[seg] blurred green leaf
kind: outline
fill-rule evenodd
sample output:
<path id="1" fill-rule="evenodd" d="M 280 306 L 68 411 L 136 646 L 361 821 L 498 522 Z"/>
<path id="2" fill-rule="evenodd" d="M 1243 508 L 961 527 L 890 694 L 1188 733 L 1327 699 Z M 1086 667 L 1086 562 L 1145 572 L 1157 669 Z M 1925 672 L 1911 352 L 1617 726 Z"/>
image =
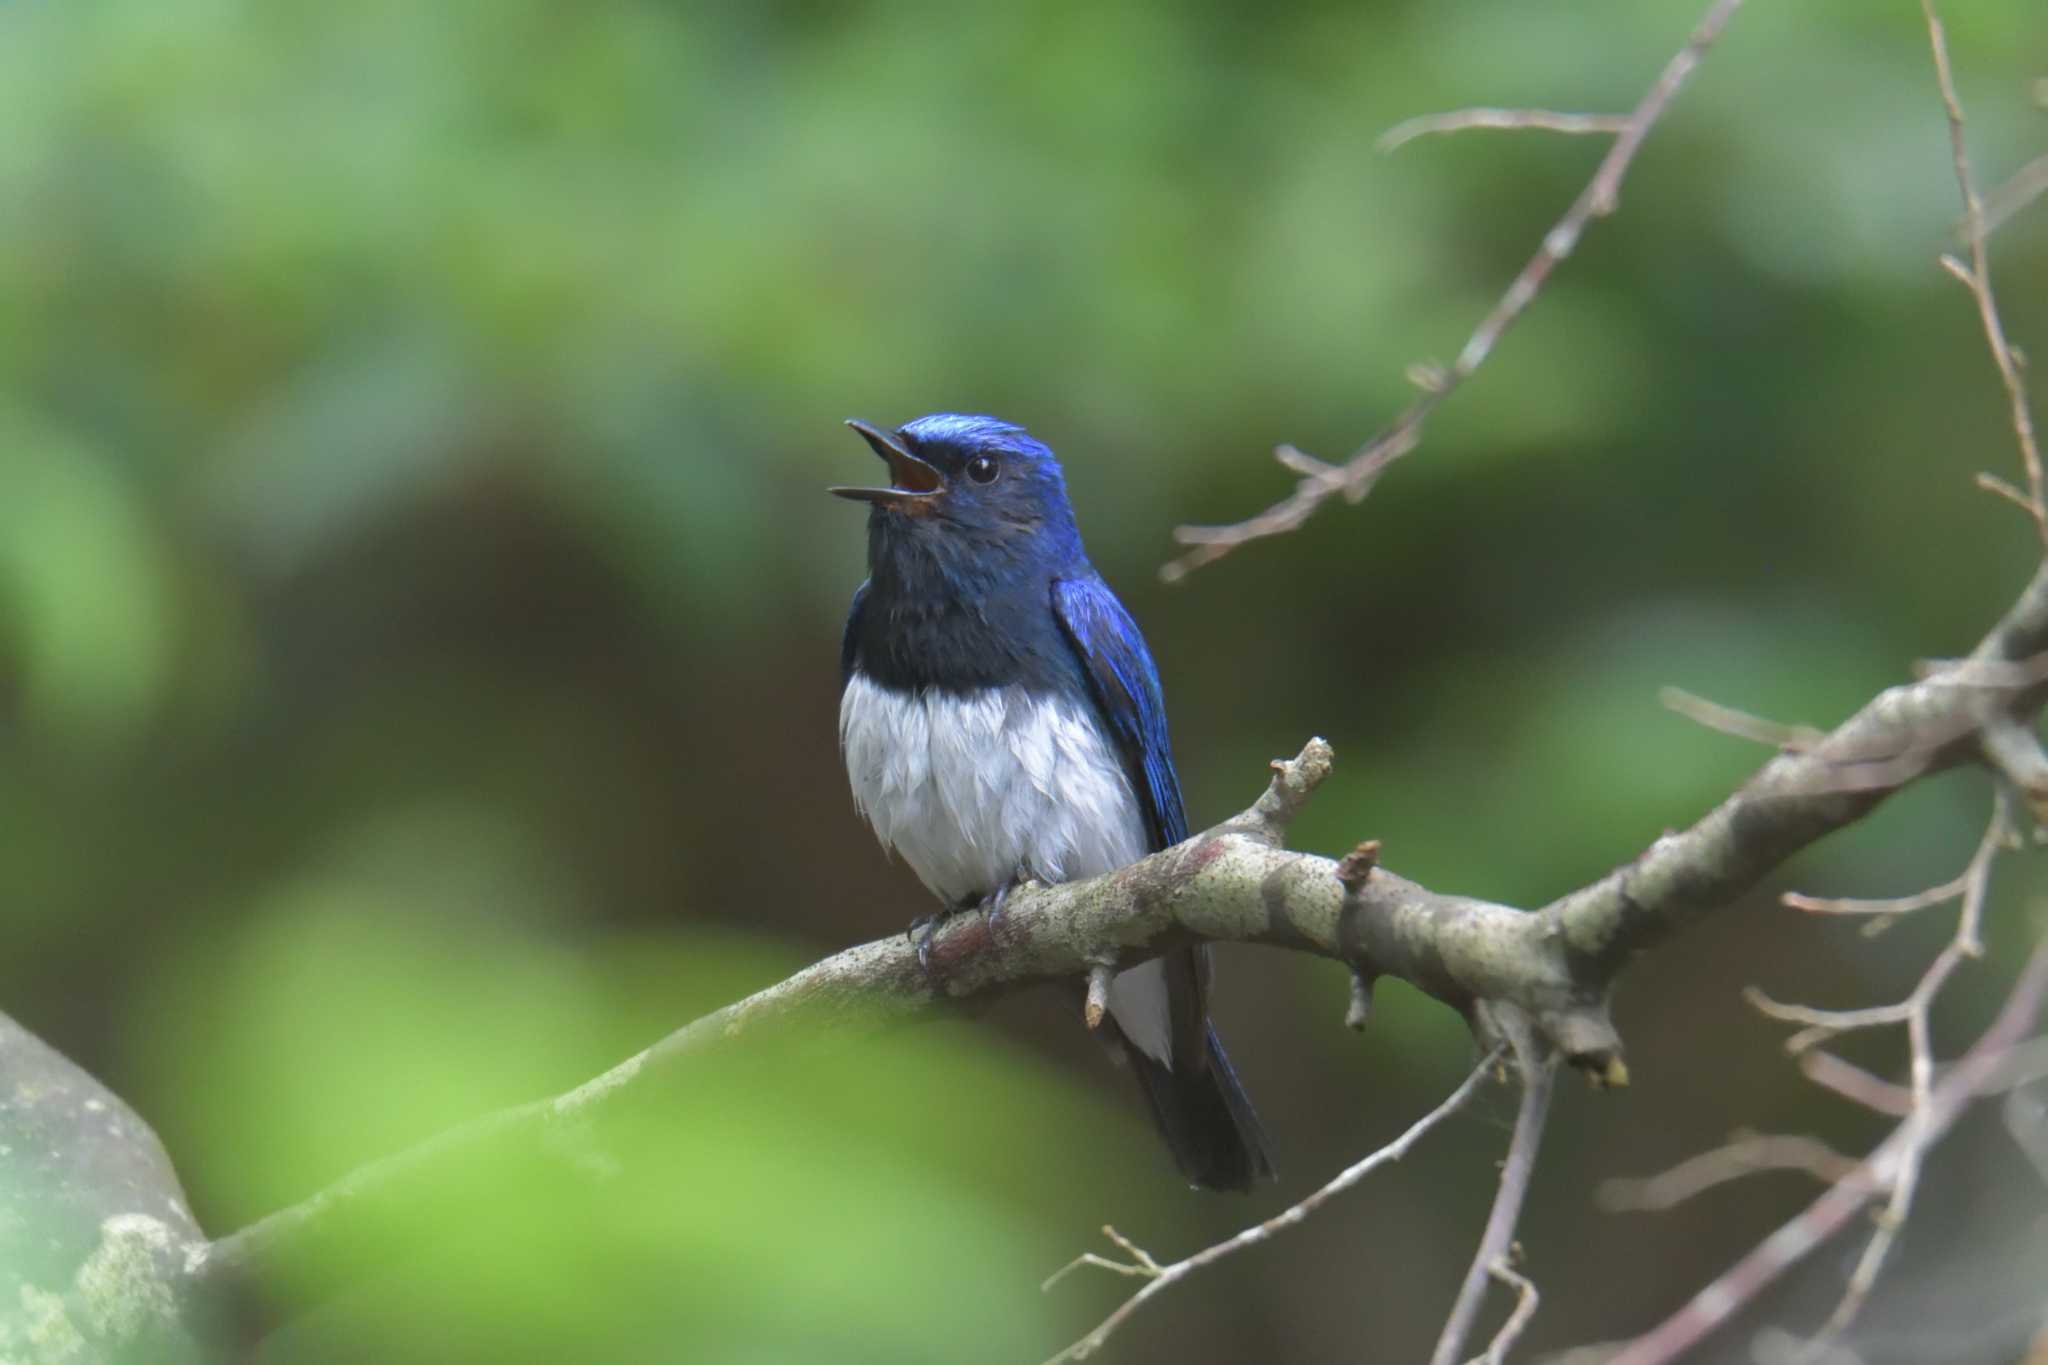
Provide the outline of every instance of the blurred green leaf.
<path id="1" fill-rule="evenodd" d="M 24 708 L 31 726 L 55 739 L 90 750 L 117 741 L 145 721 L 164 684 L 175 626 L 164 560 L 138 493 L 102 456 L 74 437 L 0 409 L 0 514 L 0 648 L 20 660 Z"/>

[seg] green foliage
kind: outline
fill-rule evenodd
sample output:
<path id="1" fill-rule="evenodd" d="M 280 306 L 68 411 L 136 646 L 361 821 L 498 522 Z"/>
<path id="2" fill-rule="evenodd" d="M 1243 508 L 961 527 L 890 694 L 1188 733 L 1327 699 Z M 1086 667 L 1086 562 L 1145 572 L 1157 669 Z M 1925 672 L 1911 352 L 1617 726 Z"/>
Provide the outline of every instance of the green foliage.
<path id="1" fill-rule="evenodd" d="M 1410 363 L 1448 360 L 1592 170 L 1600 141 L 1481 132 L 1377 153 L 1374 136 L 1405 116 L 1475 103 L 1613 110 L 1631 105 L 1697 18 L 1692 0 L 1598 6 L 1493 0 L 1355 6 L 538 3 L 15 2 L 0 13 L 0 998 L 128 1094 L 167 1137 L 207 1227 L 220 1231 L 453 1120 L 573 1084 L 689 1016 L 840 943 L 895 930 L 923 904 L 852 820 L 833 750 L 833 658 L 863 546 L 858 516 L 820 491 L 867 466 L 838 419 L 986 409 L 1025 421 L 1063 454 L 1094 558 L 1127 594 L 1161 658 L 1195 822 L 1241 807 L 1271 757 L 1327 733 L 1343 764 L 1298 831 L 1305 847 L 1382 837 L 1390 865 L 1440 887 L 1534 903 L 1608 868 L 1719 797 L 1760 755 L 1662 711 L 1665 683 L 1790 721 L 1830 723 L 1920 656 L 1966 649 L 2033 563 L 2027 528 L 1969 480 L 2013 461 L 2003 408 L 1966 299 L 1932 264 L 1957 215 L 1944 126 L 1912 5 L 1747 6 L 1647 146 L 1620 204 L 1373 497 L 1164 591 L 1151 580 L 1175 523 L 1243 517 L 1290 487 L 1264 453 L 1279 440 L 1341 456 L 1407 401 Z M 1113 1217 L 1163 1251 L 1230 1230 L 1252 1206 L 1182 1200 L 1119 1078 L 1099 1080 L 1060 1000 L 1005 1015 L 1081 1061 L 1053 1072 L 981 1029 L 824 1062 L 718 1076 L 656 1135 L 648 1178 L 594 1212 L 478 1205 L 375 1310 L 309 1328 L 304 1358 L 904 1359 L 1032 1358 L 1090 1290 L 1041 1304 L 1031 1286 Z M 1396 990 L 1361 1047 L 1333 1035 L 1342 983 L 1317 965 L 1224 956 L 1223 1020 L 1297 1192 L 1398 1125 L 1464 1062 L 1458 1021 Z M 1281 1253 L 1160 1318 L 1186 1359 L 1349 1353 L 1359 1292 Z M 2048 37 L 2040 4 L 1947 6 L 1981 182 L 1994 185 L 2048 141 L 2030 92 Z M 1411 1167 L 1415 1204 L 1384 1204 L 1369 1277 L 1386 1359 L 1411 1358 L 1466 1236 L 1440 1200 L 1472 1167 Z M 1959 781 L 1801 864 L 1810 890 L 1908 891 L 1954 871 L 1983 794 Z M 1836 999 L 1879 999 L 1924 945 L 1758 915 L 1743 930 Z M 1731 1010 L 1752 953 L 1708 934 L 1683 1000 L 1622 995 L 1642 1077 L 1693 1075 L 1703 1041 L 1654 1030 L 1663 1009 Z M 1996 272 L 2015 340 L 2048 351 L 2048 208 L 2000 231 Z M 1705 1146 L 1783 1080 L 1762 1036 L 1717 1106 L 1692 1114 Z M 1586 1276 L 1616 1294 L 1652 1260 L 1585 1236 Z M 1552 1149 L 1606 1173 L 1648 1161 L 1621 1132 Z M 1570 1336 L 1561 1276 L 1539 1327 Z M 1318 1266 L 1368 1254 L 1333 1231 Z M 1991 973 L 2015 941 L 1996 912 Z"/>
<path id="2" fill-rule="evenodd" d="M 388 1245 L 414 1247 L 402 1274 L 377 1274 L 338 1312 L 279 1338 L 276 1359 L 676 1359 L 946 1360 L 969 1337 L 1005 1355 L 1028 1354 L 1055 1329 L 1027 1287 L 1060 1244 L 1030 1192 L 1044 1181 L 1003 1181 L 1001 1153 L 1019 1134 L 1103 1120 L 1075 1106 L 1049 1076 L 977 1038 L 951 1036 L 799 1052 L 755 1049 L 694 1067 L 673 1100 L 630 1115 L 564 1159 L 589 1165 L 586 1179 L 536 1178 L 531 1155 L 486 1149 L 438 1195 L 427 1243 L 407 1224 Z M 197 1178 L 244 1191 L 258 1209 L 285 1203 L 358 1164 L 485 1110 L 570 1084 L 673 1023 L 679 1009 L 707 1008 L 802 964 L 701 936 L 576 949 L 503 934 L 484 942 L 326 886 L 326 903 L 280 902 L 221 971 L 181 970 L 188 997 L 151 1002 L 173 1025 L 151 1047 L 171 1086 L 200 1100 Z M 932 1113 L 949 1114 L 943 1143 L 929 1129 Z M 319 1261 L 299 1272 L 317 1279 L 335 1268 Z"/>

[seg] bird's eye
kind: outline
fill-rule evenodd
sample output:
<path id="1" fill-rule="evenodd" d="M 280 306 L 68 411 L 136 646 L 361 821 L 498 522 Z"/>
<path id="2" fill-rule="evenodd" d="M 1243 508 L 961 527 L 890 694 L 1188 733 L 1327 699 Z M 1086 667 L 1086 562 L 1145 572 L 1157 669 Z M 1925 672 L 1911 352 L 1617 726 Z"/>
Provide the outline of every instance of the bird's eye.
<path id="1" fill-rule="evenodd" d="M 998 476 L 1000 469 L 998 462 L 991 456 L 981 455 L 973 459 L 967 466 L 967 474 L 975 483 L 986 484 L 992 483 Z"/>

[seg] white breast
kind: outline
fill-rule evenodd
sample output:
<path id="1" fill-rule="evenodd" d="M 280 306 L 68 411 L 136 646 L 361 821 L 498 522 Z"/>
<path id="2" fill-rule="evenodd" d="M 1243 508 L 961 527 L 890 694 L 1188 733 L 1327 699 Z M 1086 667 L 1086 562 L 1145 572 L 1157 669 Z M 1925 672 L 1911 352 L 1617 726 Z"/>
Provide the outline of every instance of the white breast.
<path id="1" fill-rule="evenodd" d="M 1033 697 L 1017 686 L 964 695 L 890 690 L 855 672 L 842 695 L 839 733 L 856 806 L 878 835 L 948 907 L 967 905 L 1020 877 L 1051 883 L 1097 876 L 1136 861 L 1150 851 L 1142 813 L 1115 748 L 1104 736 L 1091 709 L 1054 697 Z M 1161 1062 L 1171 1065 L 1170 1024 L 1163 965 L 1153 961 L 1118 974 L 1109 993 L 1111 1011 L 1128 1040 Z"/>
<path id="2" fill-rule="evenodd" d="M 1054 697 L 1033 697 L 1020 688 L 991 689 L 967 695 L 889 690 L 856 673 L 843 693 L 839 729 L 855 803 L 881 839 L 949 906 L 973 902 L 1018 877 L 1057 882 L 1094 876 L 1135 861 L 1148 851 L 1144 822 L 1120 759 L 1089 709 Z"/>

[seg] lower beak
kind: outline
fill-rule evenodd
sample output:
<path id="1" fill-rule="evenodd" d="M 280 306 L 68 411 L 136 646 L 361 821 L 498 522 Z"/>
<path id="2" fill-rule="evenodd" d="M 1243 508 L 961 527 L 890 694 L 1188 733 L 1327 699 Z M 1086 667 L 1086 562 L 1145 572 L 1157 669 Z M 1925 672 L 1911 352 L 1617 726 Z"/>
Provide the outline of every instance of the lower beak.
<path id="1" fill-rule="evenodd" d="M 891 487 L 832 487 L 829 491 L 835 495 L 856 500 L 897 505 L 914 505 L 935 497 L 943 489 L 943 480 L 937 469 L 913 454 L 891 435 L 857 419 L 849 419 L 846 424 L 860 435 L 890 467 Z"/>

